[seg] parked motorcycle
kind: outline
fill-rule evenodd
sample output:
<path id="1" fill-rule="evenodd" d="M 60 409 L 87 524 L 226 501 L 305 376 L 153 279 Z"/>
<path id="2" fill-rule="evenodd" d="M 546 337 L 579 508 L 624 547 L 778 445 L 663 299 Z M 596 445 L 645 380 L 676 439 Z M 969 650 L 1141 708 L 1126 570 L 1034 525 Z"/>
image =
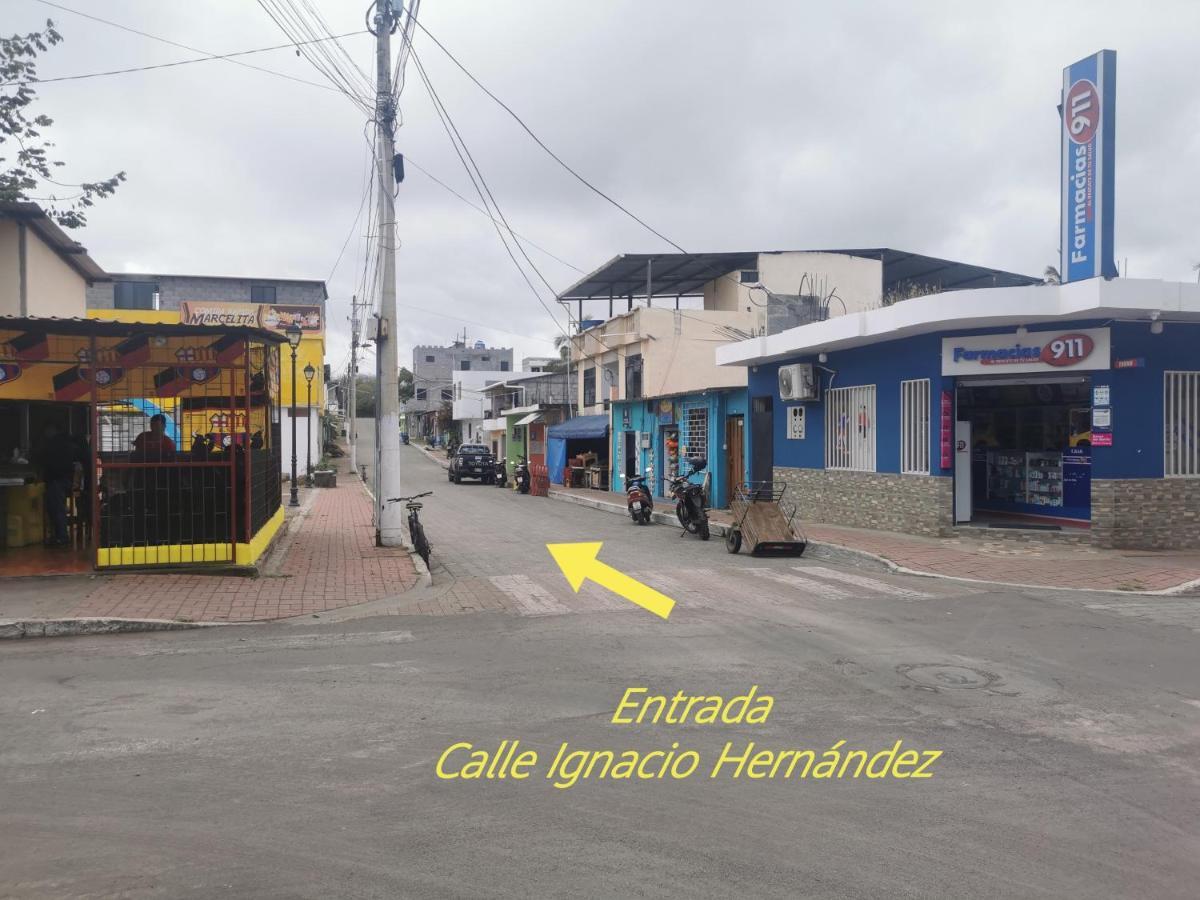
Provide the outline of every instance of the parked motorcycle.
<path id="1" fill-rule="evenodd" d="M 627 508 L 634 523 L 642 525 L 649 524 L 653 510 L 653 500 L 644 474 L 626 477 Z"/>
<path id="2" fill-rule="evenodd" d="M 519 457 L 513 475 L 514 486 L 517 491 L 522 494 L 528 494 L 530 490 L 530 475 L 529 466 L 526 457 Z"/>
<path id="3" fill-rule="evenodd" d="M 507 476 L 506 461 L 502 458 L 498 458 L 495 464 L 495 474 L 494 483 L 501 488 L 507 487 Z"/>
<path id="4" fill-rule="evenodd" d="M 670 494 L 676 501 L 676 514 L 680 523 L 687 533 L 696 534 L 703 540 L 707 541 L 710 537 L 710 532 L 703 485 L 689 481 L 688 476 L 680 475 L 670 481 Z M 707 464 L 704 460 L 691 461 L 693 475 L 702 471 Z"/>

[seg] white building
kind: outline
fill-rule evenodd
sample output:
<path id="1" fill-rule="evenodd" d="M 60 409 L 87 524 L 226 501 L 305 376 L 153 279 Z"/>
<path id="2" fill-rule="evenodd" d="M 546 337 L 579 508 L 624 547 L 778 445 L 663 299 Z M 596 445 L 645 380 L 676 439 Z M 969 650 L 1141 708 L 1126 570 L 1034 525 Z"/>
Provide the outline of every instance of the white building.
<path id="1" fill-rule="evenodd" d="M 491 384 L 513 377 L 514 372 L 508 371 L 454 370 L 451 375 L 452 381 L 452 416 L 459 429 L 462 443 L 486 443 L 488 438 L 483 429 L 483 424 L 487 414 L 487 400 L 483 389 Z"/>

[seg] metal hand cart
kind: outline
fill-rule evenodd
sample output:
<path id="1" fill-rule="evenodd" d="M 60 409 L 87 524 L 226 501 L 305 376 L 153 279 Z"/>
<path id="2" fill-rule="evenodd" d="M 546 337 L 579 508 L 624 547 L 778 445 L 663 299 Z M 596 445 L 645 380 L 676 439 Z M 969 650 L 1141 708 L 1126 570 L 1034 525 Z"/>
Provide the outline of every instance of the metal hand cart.
<path id="1" fill-rule="evenodd" d="M 794 505 L 786 513 L 782 501 L 787 485 L 775 487 L 770 482 L 746 482 L 735 486 L 730 506 L 733 522 L 726 534 L 726 548 L 729 553 L 737 554 L 744 542 L 752 555 L 801 556 L 806 549 L 807 541 L 793 524 L 795 513 Z"/>

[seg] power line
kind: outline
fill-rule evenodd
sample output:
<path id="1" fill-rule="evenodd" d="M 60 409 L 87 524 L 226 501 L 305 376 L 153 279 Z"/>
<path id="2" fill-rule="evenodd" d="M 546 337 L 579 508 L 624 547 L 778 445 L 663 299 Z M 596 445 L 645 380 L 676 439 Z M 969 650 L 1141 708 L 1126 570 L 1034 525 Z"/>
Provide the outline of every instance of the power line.
<path id="1" fill-rule="evenodd" d="M 366 161 L 363 192 L 357 212 L 343 244 L 326 280 L 327 282 L 331 281 L 345 253 L 346 249 L 356 230 L 368 197 L 372 192 L 371 188 L 374 152 L 374 145 L 373 141 L 370 145 L 369 155 Z"/>
<path id="2" fill-rule="evenodd" d="M 156 35 L 116 22 L 45 0 L 34 0 L 47 6 L 57 9 L 137 35 L 175 47 L 197 53 L 212 55 L 208 51 Z M 332 92 L 338 92 L 334 86 L 311 81 L 234 59 L 226 59 L 231 63 L 250 69 Z"/>
<path id="3" fill-rule="evenodd" d="M 404 160 L 406 165 L 410 165 L 438 185 L 481 214 L 495 220 L 488 211 L 479 206 L 438 178 L 406 154 Z M 581 274 L 587 274 L 584 270 L 563 259 L 530 239 L 514 231 L 513 236 L 531 246 L 557 262 Z"/>
<path id="4" fill-rule="evenodd" d="M 214 56 L 210 51 L 154 34 L 117 22 L 46 0 L 35 0 L 35 2 L 152 40 L 192 52 Z M 334 93 L 342 93 L 337 87 L 293 76 L 283 72 L 234 59 L 225 59 L 230 63 L 242 67 Z M 481 214 L 492 218 L 491 214 L 447 184 L 406 154 L 405 161 L 433 182 Z M 586 274 L 584 270 L 563 259 L 524 235 L 514 232 L 515 237 L 557 262 L 581 274 Z M 404 86 L 404 62 L 408 56 L 406 43 L 398 54 L 394 82 L 396 86 L 394 94 L 398 97 Z M 408 21 L 415 25 L 420 0 L 413 0 L 405 26 L 411 31 Z M 351 236 L 361 217 L 361 211 L 351 228 Z M 338 262 L 348 246 L 344 244 Z"/>
<path id="5" fill-rule="evenodd" d="M 463 142 L 460 149 L 461 136 L 437 94 L 419 57 L 410 44 L 409 48 L 414 62 L 446 132 L 483 205 L 488 208 L 488 200 L 485 196 L 486 183 Z M 492 221 L 507 253 L 529 287 L 535 298 L 554 322 L 557 328 L 565 334 L 569 333 L 559 322 L 545 302 L 514 255 L 498 223 Z M 510 231 L 507 221 L 498 207 L 489 188 L 486 192 L 501 220 Z M 521 245 L 517 242 L 519 250 Z M 483 181 L 484 187 L 480 186 Z"/>
<path id="6" fill-rule="evenodd" d="M 370 99 L 371 89 L 369 82 L 354 84 L 355 77 L 362 77 L 361 71 L 356 69 L 353 75 L 347 75 L 343 66 L 331 54 L 323 42 L 331 40 L 345 54 L 344 48 L 338 43 L 339 36 L 327 34 L 323 37 L 316 36 L 316 29 L 290 4 L 285 2 L 282 6 L 277 0 L 257 0 L 258 4 L 309 63 L 323 75 L 342 93 L 362 111 L 368 115 L 373 115 L 373 104 Z M 352 34 L 367 33 L 363 31 Z"/>
<path id="7" fill-rule="evenodd" d="M 540 138 L 513 109 L 489 89 L 455 57 L 423 23 L 417 21 L 418 26 L 475 85 L 512 117 L 525 132 L 556 162 L 583 185 L 678 251 L 686 254 L 687 252 L 682 246 L 650 225 L 612 197 L 594 185 L 567 163 Z M 717 276 L 718 279 L 728 279 L 731 283 L 740 285 L 739 281 L 728 274 Z M 750 301 L 760 307 L 764 305 L 753 299 L 752 292 L 748 292 Z"/>
<path id="8" fill-rule="evenodd" d="M 15 87 L 85 79 L 161 69 L 214 60 L 228 60 L 232 58 L 294 47 L 303 44 L 329 40 L 331 38 L 317 38 L 310 41 L 296 42 L 222 54 L 213 54 L 165 63 L 114 70 L 23 81 L 0 82 L 0 87 Z M 365 32 L 351 32 L 337 37 L 345 37 L 361 34 Z"/>
<path id="9" fill-rule="evenodd" d="M 555 161 L 582 184 L 678 251 L 687 253 L 681 246 L 653 227 L 589 181 L 567 163 L 544 143 L 516 112 L 477 79 L 429 30 L 423 23 L 417 21 L 417 25 L 469 79 L 511 116 L 530 137 Z"/>

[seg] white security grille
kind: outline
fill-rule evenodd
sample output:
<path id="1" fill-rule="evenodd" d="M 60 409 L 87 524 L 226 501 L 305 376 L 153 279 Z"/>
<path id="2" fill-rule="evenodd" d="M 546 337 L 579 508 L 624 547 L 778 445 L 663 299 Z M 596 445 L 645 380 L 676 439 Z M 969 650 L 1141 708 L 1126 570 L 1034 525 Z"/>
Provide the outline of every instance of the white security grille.
<path id="1" fill-rule="evenodd" d="M 825 464 L 827 469 L 839 469 L 876 472 L 876 385 L 863 386 L 831 389 L 826 392 L 825 415 Z"/>
<path id="2" fill-rule="evenodd" d="M 686 448 L 686 456 L 690 459 L 707 459 L 708 455 L 707 447 L 708 437 L 708 411 L 706 407 L 698 407 L 686 409 L 682 443 Z"/>
<path id="3" fill-rule="evenodd" d="M 901 381 L 901 473 L 929 475 L 930 395 L 930 379 Z"/>
<path id="4" fill-rule="evenodd" d="M 1165 429 L 1164 452 L 1164 472 L 1166 476 L 1178 476 L 1193 477 L 1200 476 L 1200 372 L 1166 371 L 1164 375 L 1164 417 Z"/>

